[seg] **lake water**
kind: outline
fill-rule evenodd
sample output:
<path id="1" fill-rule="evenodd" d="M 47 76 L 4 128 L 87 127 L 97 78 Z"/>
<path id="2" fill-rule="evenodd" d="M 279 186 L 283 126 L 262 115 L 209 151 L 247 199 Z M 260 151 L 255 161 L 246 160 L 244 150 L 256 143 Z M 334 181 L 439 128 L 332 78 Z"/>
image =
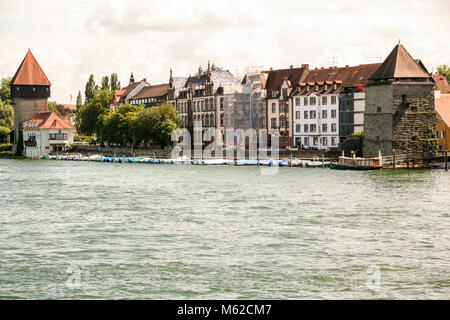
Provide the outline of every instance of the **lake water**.
<path id="1" fill-rule="evenodd" d="M 328 169 L 280 168 L 277 175 L 261 175 L 257 167 L 124 164 L 60 161 L 0 160 L 0 298 L 113 299 L 313 299 L 450 298 L 450 173 L 437 170 L 405 170 L 370 172 L 334 171 Z"/>

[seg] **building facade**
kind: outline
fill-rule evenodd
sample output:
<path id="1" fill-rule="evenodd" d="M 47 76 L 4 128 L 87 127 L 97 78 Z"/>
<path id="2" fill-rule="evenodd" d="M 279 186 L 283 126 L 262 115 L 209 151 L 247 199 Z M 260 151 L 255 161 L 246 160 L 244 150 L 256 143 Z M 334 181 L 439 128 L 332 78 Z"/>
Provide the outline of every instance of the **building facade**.
<path id="1" fill-rule="evenodd" d="M 129 103 L 133 105 L 137 105 L 144 104 L 146 108 L 148 108 L 159 105 L 167 103 L 168 97 L 168 92 L 169 84 L 165 84 L 153 85 L 143 87 L 139 92 L 128 99 Z"/>
<path id="2" fill-rule="evenodd" d="M 28 157 L 36 157 L 54 152 L 65 152 L 70 145 L 74 143 L 75 128 L 53 112 L 38 112 L 34 117 L 23 123 L 24 155 Z"/>
<path id="3" fill-rule="evenodd" d="M 450 94 L 443 94 L 439 91 L 435 98 L 435 107 L 437 116 L 437 120 L 436 129 L 438 149 L 442 151 L 445 150 L 450 151 Z"/>
<path id="4" fill-rule="evenodd" d="M 309 70 L 309 66 L 303 64 L 301 68 L 293 68 L 292 65 L 289 69 L 269 70 L 266 83 L 266 125 L 269 135 L 269 143 L 271 140 L 271 134 L 279 134 L 279 147 L 287 147 L 293 145 L 292 112 L 292 99 L 290 99 L 291 92 L 296 89 L 299 83 L 304 81 L 308 74 Z"/>
<path id="5" fill-rule="evenodd" d="M 364 128 L 363 157 L 377 157 L 380 150 L 383 155 L 390 155 L 394 152 L 407 155 L 414 158 L 424 158 L 432 152 L 430 141 L 435 129 L 436 121 L 434 98 L 434 82 L 432 76 L 415 60 L 411 56 L 399 42 L 377 71 L 371 76 L 370 81 L 366 87 L 366 107 Z"/>
<path id="6" fill-rule="evenodd" d="M 219 129 L 224 139 L 224 120 L 225 116 L 224 101 L 224 88 L 236 85 L 236 78 L 227 70 L 223 70 L 214 66 L 212 68 L 208 61 L 208 69 L 204 72 L 199 67 L 199 71 L 196 75 L 188 77 L 184 85 L 178 91 L 175 104 L 178 112 L 183 120 L 182 127 L 188 129 L 193 135 L 194 121 L 199 121 L 203 129 L 212 128 Z M 170 89 L 175 92 L 176 88 Z"/>

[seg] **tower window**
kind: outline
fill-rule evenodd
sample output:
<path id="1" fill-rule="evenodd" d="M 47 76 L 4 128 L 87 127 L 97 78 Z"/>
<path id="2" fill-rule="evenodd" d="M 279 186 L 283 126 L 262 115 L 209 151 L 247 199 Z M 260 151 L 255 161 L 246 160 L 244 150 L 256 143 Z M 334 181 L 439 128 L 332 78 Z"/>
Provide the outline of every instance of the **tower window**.
<path id="1" fill-rule="evenodd" d="M 382 112 L 382 108 L 381 107 L 377 107 L 377 111 L 378 113 Z"/>

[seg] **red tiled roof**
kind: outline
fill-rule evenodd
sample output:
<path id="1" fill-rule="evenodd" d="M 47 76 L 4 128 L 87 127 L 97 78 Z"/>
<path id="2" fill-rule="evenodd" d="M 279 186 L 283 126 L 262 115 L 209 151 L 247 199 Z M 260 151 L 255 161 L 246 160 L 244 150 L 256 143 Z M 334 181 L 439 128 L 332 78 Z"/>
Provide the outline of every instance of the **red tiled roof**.
<path id="1" fill-rule="evenodd" d="M 440 97 L 435 99 L 435 109 L 437 113 L 438 113 L 440 117 L 446 124 L 446 125 L 450 127 L 450 94 L 441 94 Z"/>
<path id="2" fill-rule="evenodd" d="M 51 86 L 50 82 L 33 55 L 29 49 L 26 55 L 15 74 L 11 81 L 11 85 L 32 85 Z"/>
<path id="3" fill-rule="evenodd" d="M 53 129 L 68 129 L 75 130 L 75 128 L 60 117 L 54 112 L 41 112 L 36 114 L 33 118 L 23 123 L 23 130 L 32 130 Z"/>
<path id="4" fill-rule="evenodd" d="M 282 84 L 284 80 L 289 80 L 294 87 L 296 87 L 300 81 L 303 81 L 306 74 L 305 71 L 308 70 L 304 67 L 300 68 L 292 68 L 286 69 L 272 70 L 268 72 L 268 76 L 266 82 L 266 87 L 268 96 L 272 97 L 272 92 L 280 90 Z"/>
<path id="5" fill-rule="evenodd" d="M 377 71 L 371 76 L 370 80 L 388 80 L 394 78 L 429 78 L 430 76 L 418 63 L 416 60 L 414 60 L 404 47 L 400 43 L 396 45 L 392 51 Z"/>
<path id="6" fill-rule="evenodd" d="M 446 77 L 445 77 L 442 75 L 434 75 L 433 78 L 436 84 L 436 90 L 440 90 L 441 92 L 441 94 L 446 94 L 450 93 L 450 86 L 447 81 Z"/>

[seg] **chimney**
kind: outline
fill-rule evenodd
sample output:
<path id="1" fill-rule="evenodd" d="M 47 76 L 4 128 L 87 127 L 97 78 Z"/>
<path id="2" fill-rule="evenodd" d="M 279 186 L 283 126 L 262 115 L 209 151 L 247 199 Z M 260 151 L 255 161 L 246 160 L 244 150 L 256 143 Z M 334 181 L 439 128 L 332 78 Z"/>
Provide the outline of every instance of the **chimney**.
<path id="1" fill-rule="evenodd" d="M 303 64 L 302 63 L 301 68 L 309 69 L 309 64 Z"/>
<path id="2" fill-rule="evenodd" d="M 324 67 L 321 67 L 321 70 L 324 70 Z"/>
<path id="3" fill-rule="evenodd" d="M 290 69 L 293 69 L 293 65 L 290 65 Z"/>
<path id="4" fill-rule="evenodd" d="M 347 68 L 349 68 L 349 65 L 344 66 Z"/>
<path id="5" fill-rule="evenodd" d="M 270 67 L 270 71 L 273 71 L 273 69 L 274 68 Z"/>

